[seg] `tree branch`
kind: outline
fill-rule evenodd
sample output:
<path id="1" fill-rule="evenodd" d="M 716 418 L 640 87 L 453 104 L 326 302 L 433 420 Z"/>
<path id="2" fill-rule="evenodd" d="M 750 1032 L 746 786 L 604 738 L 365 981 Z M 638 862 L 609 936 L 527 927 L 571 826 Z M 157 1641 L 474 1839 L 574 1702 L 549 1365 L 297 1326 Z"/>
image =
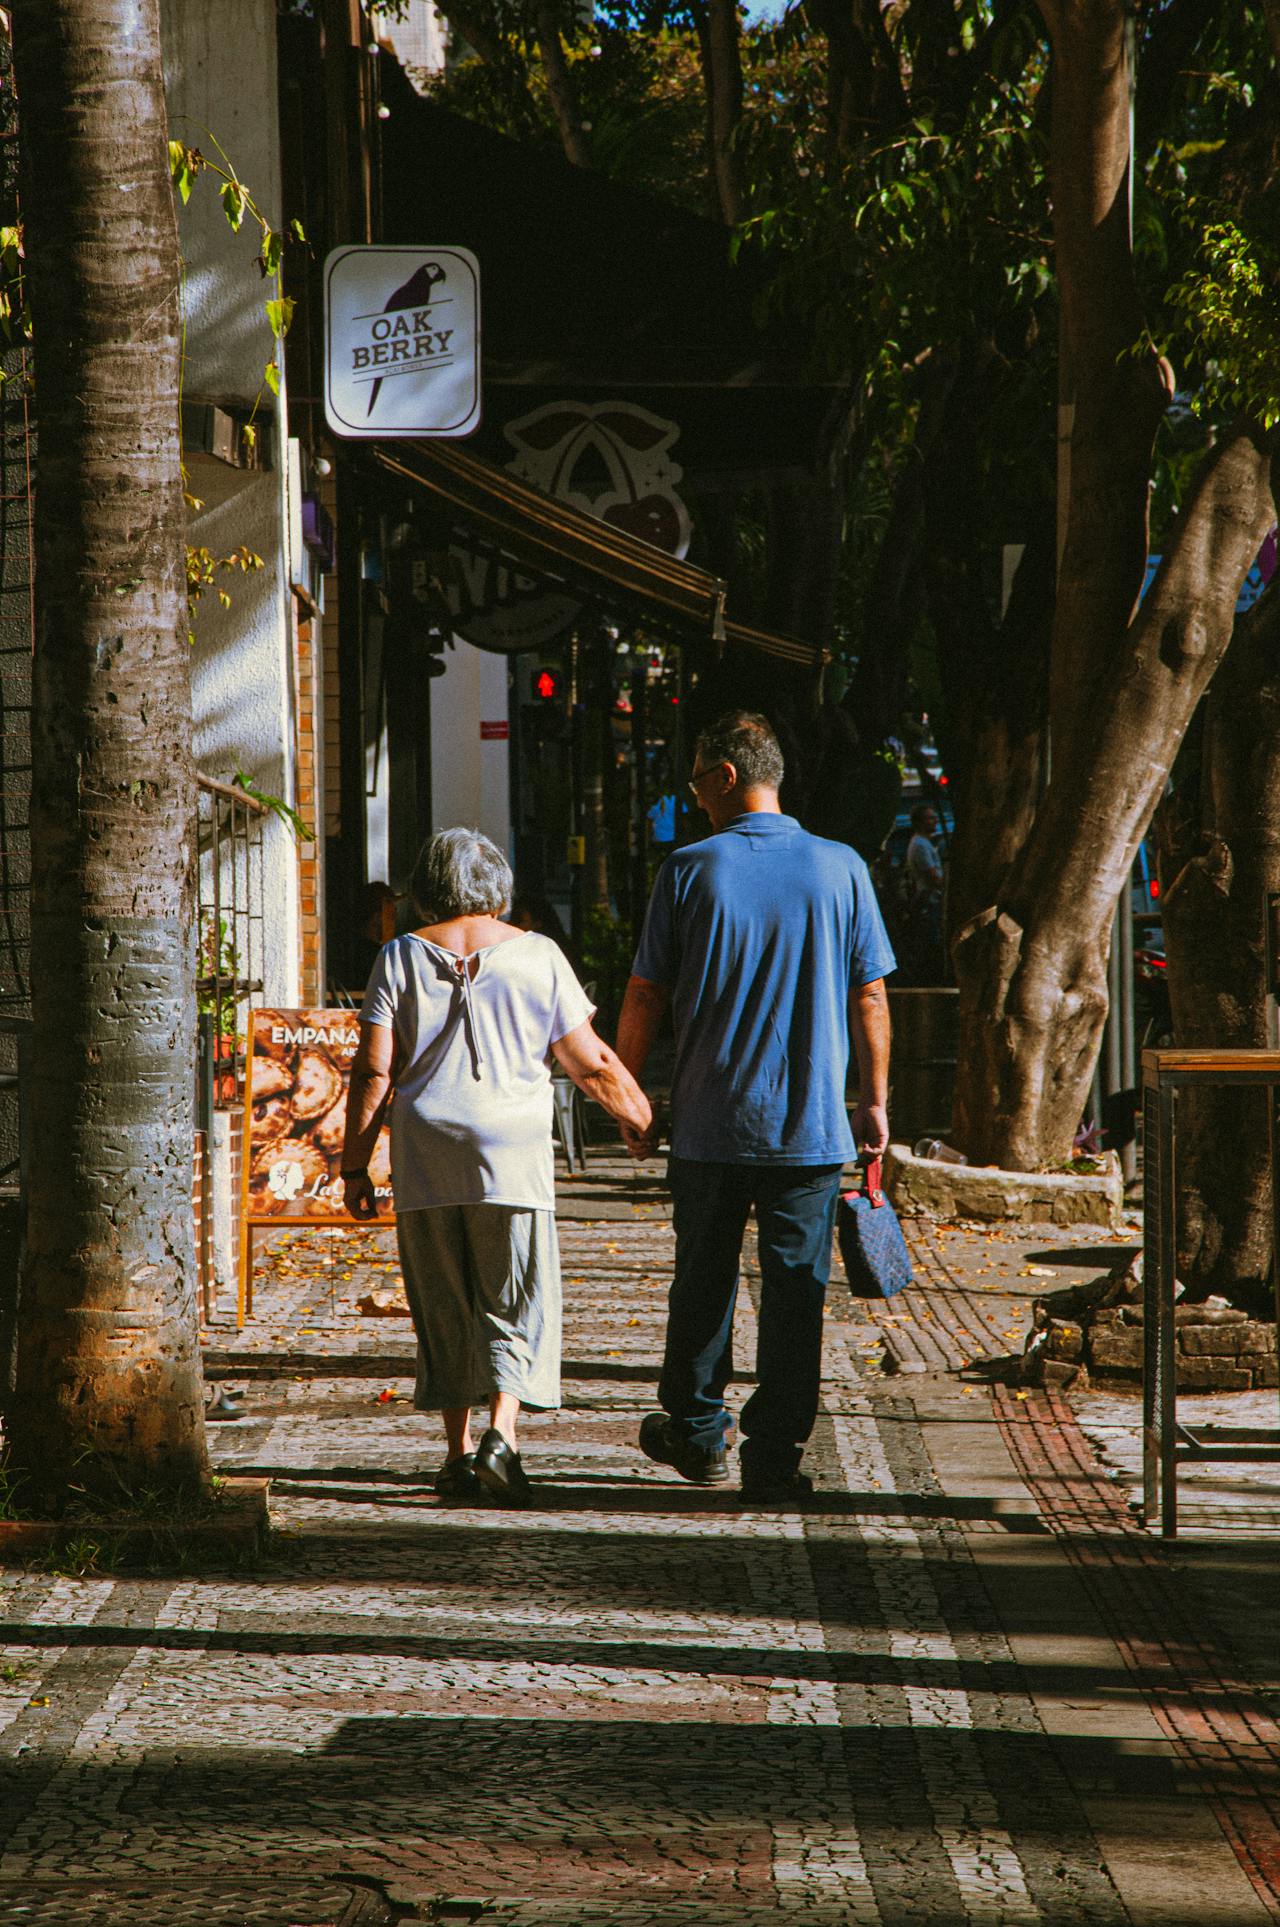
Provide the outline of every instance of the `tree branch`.
<path id="1" fill-rule="evenodd" d="M 536 37 L 546 76 L 548 93 L 566 157 L 575 166 L 586 168 L 590 165 L 590 153 L 553 5 L 550 0 L 538 0 L 535 10 Z"/>
<path id="2" fill-rule="evenodd" d="M 1236 595 L 1274 518 L 1269 439 L 1255 423 L 1238 422 L 1203 462 L 1173 532 L 1161 569 L 1111 666 L 1106 701 L 1095 706 L 1087 747 L 1066 760 L 1055 753 L 1053 780 L 1011 887 L 1015 913 L 1039 904 L 1044 914 L 1088 921 L 1090 904 L 1101 894 L 1110 905 L 1120 892 L 1188 722 L 1232 635 Z"/>
<path id="3" fill-rule="evenodd" d="M 708 0 L 706 35 L 700 36 L 708 101 L 712 168 L 722 215 L 726 225 L 736 226 L 743 217 L 744 193 L 741 159 L 737 144 L 742 112 L 743 85 L 736 0 Z"/>
<path id="4" fill-rule="evenodd" d="M 1141 347 L 1144 319 L 1133 266 L 1129 208 L 1130 165 L 1129 76 L 1124 0 L 1038 0 L 1053 46 L 1050 173 L 1061 318 L 1060 432 L 1069 436 L 1069 476 L 1065 481 L 1065 534 L 1055 611 L 1051 701 L 1056 756 L 1090 720 L 1100 684 L 1140 596 L 1147 554 L 1149 482 L 1155 433 L 1172 391 L 1172 371 L 1149 349 Z"/>
<path id="5" fill-rule="evenodd" d="M 896 50 L 890 38 L 878 0 L 813 0 L 809 10 L 828 40 L 828 142 L 832 157 L 847 154 L 863 137 L 899 125 L 909 111 Z"/>
<path id="6" fill-rule="evenodd" d="M 502 63 L 502 48 L 500 39 L 468 6 L 455 4 L 455 0 L 438 0 L 438 9 L 453 30 L 486 65 L 496 66 Z"/>
<path id="7" fill-rule="evenodd" d="M 1280 66 L 1280 0 L 1262 0 L 1263 12 L 1272 49 L 1273 57 Z"/>
<path id="8" fill-rule="evenodd" d="M 706 113 L 706 149 L 715 205 L 726 224 L 735 226 L 742 217 L 744 198 L 741 159 L 734 142 L 741 122 L 743 84 L 736 9 L 730 0 L 691 0 L 688 11 L 698 42 Z"/>

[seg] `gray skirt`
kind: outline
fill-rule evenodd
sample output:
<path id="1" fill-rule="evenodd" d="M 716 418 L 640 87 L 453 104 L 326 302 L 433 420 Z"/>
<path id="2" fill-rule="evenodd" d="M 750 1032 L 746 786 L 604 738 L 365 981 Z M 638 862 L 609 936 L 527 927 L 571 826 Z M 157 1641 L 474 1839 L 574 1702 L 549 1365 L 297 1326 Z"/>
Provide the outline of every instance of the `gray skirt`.
<path id="1" fill-rule="evenodd" d="M 485 1403 L 499 1392 L 508 1392 L 533 1409 L 554 1409 L 560 1406 L 561 1278 L 554 1212 L 481 1203 L 428 1208 L 396 1214 L 401 1270 L 419 1344 L 415 1407 L 427 1411 Z"/>

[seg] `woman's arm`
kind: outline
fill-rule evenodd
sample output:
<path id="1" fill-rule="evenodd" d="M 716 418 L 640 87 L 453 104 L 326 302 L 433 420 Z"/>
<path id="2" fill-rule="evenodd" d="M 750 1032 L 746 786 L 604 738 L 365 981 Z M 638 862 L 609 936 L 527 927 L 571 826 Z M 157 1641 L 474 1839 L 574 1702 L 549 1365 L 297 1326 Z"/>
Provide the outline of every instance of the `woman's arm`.
<path id="1" fill-rule="evenodd" d="M 652 1117 L 649 1101 L 631 1074 L 612 1049 L 599 1038 L 589 1019 L 552 1045 L 552 1050 L 562 1068 L 584 1094 L 598 1101 L 621 1125 L 638 1134 L 648 1132 Z"/>
<path id="2" fill-rule="evenodd" d="M 366 1219 L 375 1217 L 377 1208 L 375 1191 L 367 1172 L 391 1093 L 395 1034 L 390 1026 L 360 1022 L 360 1040 L 350 1074 L 341 1168 L 344 1184 L 344 1206 L 351 1216 Z"/>

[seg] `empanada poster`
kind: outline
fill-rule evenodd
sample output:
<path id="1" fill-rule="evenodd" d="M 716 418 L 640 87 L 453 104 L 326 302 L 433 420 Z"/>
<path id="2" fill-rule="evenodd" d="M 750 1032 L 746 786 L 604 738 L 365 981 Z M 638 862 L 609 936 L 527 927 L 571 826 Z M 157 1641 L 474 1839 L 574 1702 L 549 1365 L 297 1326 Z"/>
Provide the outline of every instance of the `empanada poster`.
<path id="1" fill-rule="evenodd" d="M 347 1010 L 258 1010 L 252 1011 L 246 1079 L 244 1216 L 249 1223 L 354 1223 L 344 1209 L 340 1171 L 350 1069 L 359 1040 L 357 1014 Z M 377 1197 L 379 1219 L 392 1220 L 389 1129 L 384 1123 L 369 1167 Z"/>

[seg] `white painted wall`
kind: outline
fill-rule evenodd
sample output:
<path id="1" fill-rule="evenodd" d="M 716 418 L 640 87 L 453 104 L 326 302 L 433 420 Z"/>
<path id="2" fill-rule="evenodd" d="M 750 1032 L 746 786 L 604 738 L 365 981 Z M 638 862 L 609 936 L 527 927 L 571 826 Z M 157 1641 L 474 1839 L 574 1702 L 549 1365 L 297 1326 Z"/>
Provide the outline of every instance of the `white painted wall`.
<path id="1" fill-rule="evenodd" d="M 509 741 L 481 739 L 481 721 L 505 722 L 509 719 L 508 658 L 458 640 L 446 656 L 447 672 L 431 684 L 432 819 L 434 829 L 462 826 L 480 828 L 511 859 L 514 849 L 510 816 Z"/>
<path id="2" fill-rule="evenodd" d="M 427 77 L 443 71 L 447 63 L 448 45 L 448 29 L 433 0 L 406 0 L 399 14 L 378 9 L 373 16 L 374 31 L 379 42 L 389 46 L 408 73 L 411 81 L 420 90 Z"/>
<path id="3" fill-rule="evenodd" d="M 295 680 L 292 638 L 286 407 L 265 392 L 262 404 L 274 419 L 272 469 L 254 474 L 192 463 L 189 486 L 210 504 L 192 517 L 189 540 L 223 556 L 243 544 L 264 559 L 262 571 L 225 578 L 233 605 L 224 612 L 210 593 L 199 608 L 192 662 L 196 760 L 201 770 L 224 781 L 241 768 L 263 792 L 295 802 Z M 166 85 L 171 133 L 211 155 L 222 149 L 272 225 L 281 225 L 275 0 L 161 0 Z M 262 372 L 274 346 L 262 304 L 271 291 L 255 266 L 259 230 L 247 222 L 233 235 L 219 204 L 216 179 L 202 175 L 180 217 L 186 325 L 184 392 L 188 397 L 246 408 L 262 393 Z M 291 833 L 273 817 L 264 837 L 265 1000 L 288 1006 L 298 998 L 298 903 L 296 849 Z"/>

